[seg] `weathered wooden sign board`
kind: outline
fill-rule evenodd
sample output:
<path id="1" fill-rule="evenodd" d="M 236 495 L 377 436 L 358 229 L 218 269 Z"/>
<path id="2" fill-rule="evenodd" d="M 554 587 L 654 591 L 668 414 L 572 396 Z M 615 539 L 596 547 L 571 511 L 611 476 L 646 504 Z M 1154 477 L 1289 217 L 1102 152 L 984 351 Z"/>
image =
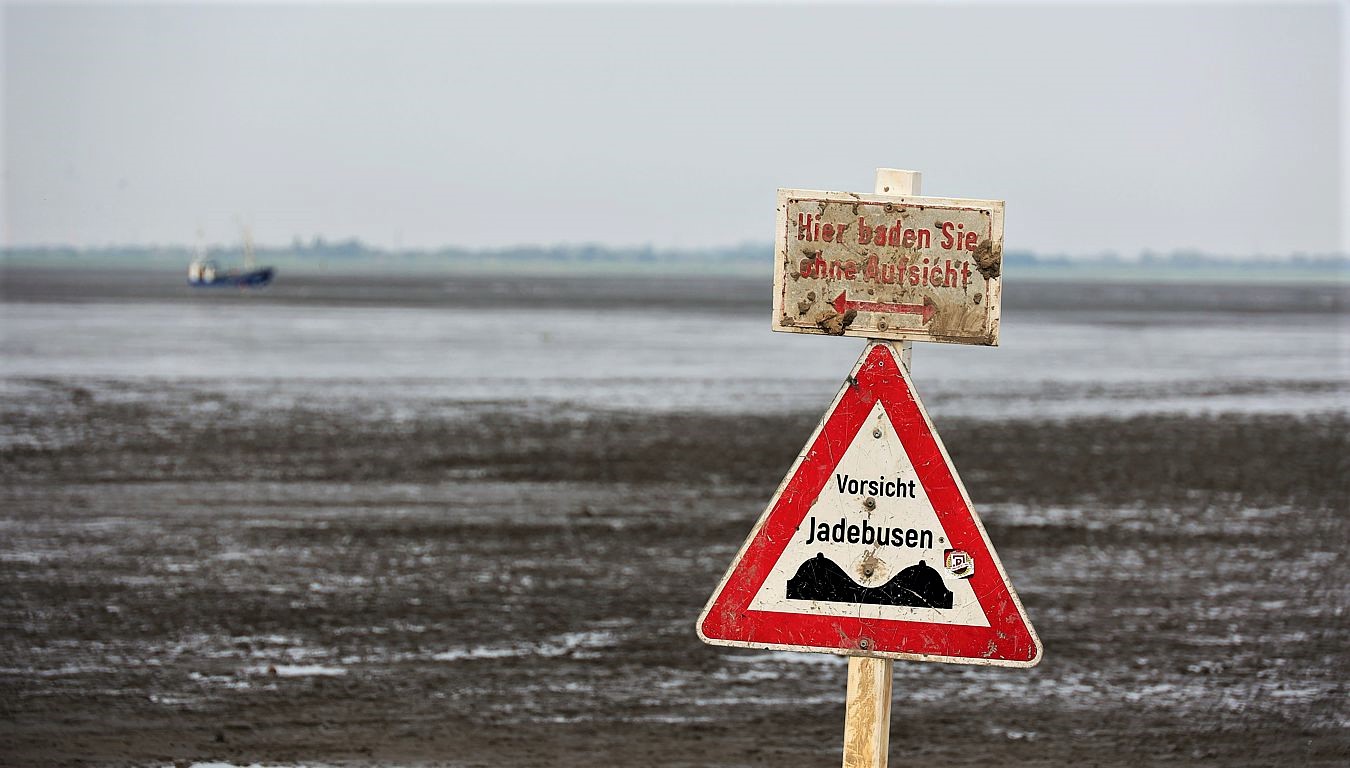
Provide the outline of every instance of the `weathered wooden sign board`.
<path id="1" fill-rule="evenodd" d="M 780 189 L 778 193 L 773 330 L 785 332 L 992 345 L 998 344 L 1003 242 L 1003 201 L 997 201 Z"/>
<path id="2" fill-rule="evenodd" d="M 873 341 L 866 349 L 706 606 L 697 626 L 701 639 L 712 644 L 1006 666 L 1032 666 L 1040 660 L 1041 645 L 892 343 Z"/>

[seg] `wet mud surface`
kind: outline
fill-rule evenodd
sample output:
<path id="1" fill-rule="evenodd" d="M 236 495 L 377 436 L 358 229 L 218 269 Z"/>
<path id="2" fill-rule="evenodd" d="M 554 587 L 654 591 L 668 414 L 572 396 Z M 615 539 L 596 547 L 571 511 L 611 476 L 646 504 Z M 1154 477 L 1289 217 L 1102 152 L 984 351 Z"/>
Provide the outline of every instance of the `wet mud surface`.
<path id="1" fill-rule="evenodd" d="M 156 386 L 155 396 L 115 397 L 57 381 L 27 381 L 3 402 L 9 438 L 0 461 L 0 762 L 9 765 L 167 765 L 179 760 L 362 765 L 838 765 L 846 668 L 840 658 L 704 647 L 692 631 L 699 610 L 819 415 L 805 412 L 766 416 L 518 408 L 509 403 L 420 404 L 397 420 L 343 402 L 275 407 L 189 384 L 123 382 L 124 391 Z M 1350 426 L 1344 416 L 1156 417 L 937 423 L 1045 645 L 1045 662 L 1031 671 L 897 663 L 892 733 L 892 759 L 954 765 L 1342 765 L 1350 754 L 1346 620 L 1350 589 L 1345 565 Z M 203 399 L 220 403 L 214 420 L 181 405 Z"/>
<path id="2" fill-rule="evenodd" d="M 221 760 L 237 765 L 838 766 L 847 668 L 841 657 L 710 648 L 695 638 L 695 618 L 856 355 L 844 341 L 768 333 L 767 280 L 538 279 L 521 277 L 285 275 L 267 293 L 194 294 L 173 274 L 0 268 L 0 766 L 159 765 Z M 1008 285 L 1003 350 L 921 350 L 916 381 L 1046 649 L 1043 664 L 1029 671 L 897 662 L 891 745 L 893 764 L 1339 766 L 1350 762 L 1350 575 L 1350 431 L 1345 290 L 1340 286 Z"/>

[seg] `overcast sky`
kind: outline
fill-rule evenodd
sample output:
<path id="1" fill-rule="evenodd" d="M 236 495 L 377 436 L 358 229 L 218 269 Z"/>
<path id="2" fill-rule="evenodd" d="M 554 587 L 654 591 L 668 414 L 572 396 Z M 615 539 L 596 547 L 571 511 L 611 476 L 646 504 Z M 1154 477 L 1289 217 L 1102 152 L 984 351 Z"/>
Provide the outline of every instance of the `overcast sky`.
<path id="1" fill-rule="evenodd" d="M 200 227 L 210 242 L 237 241 L 236 218 L 247 222 L 261 242 L 356 236 L 384 247 L 597 242 L 691 248 L 771 239 L 776 187 L 870 191 L 877 165 L 921 169 L 925 194 L 1006 199 L 1008 248 L 1075 254 L 1192 248 L 1231 254 L 1350 250 L 1346 226 L 1344 5 L 1326 2 L 1273 5 L 1069 5 L 571 6 L 43 6 L 7 5 L 4 24 L 4 242 L 11 244 L 192 243 Z"/>

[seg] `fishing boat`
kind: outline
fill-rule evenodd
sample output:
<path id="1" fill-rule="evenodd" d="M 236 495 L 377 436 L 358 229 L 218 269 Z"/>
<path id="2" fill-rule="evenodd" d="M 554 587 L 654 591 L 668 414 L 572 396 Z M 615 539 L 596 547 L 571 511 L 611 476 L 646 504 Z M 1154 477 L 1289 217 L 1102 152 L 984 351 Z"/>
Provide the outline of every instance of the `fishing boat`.
<path id="1" fill-rule="evenodd" d="M 204 252 L 200 247 L 188 269 L 188 282 L 190 286 L 199 288 L 220 287 L 237 287 L 244 288 L 265 286 L 273 280 L 276 270 L 272 267 L 257 267 L 251 237 L 246 230 L 244 236 L 244 270 L 231 269 L 223 271 L 215 261 L 206 257 Z"/>

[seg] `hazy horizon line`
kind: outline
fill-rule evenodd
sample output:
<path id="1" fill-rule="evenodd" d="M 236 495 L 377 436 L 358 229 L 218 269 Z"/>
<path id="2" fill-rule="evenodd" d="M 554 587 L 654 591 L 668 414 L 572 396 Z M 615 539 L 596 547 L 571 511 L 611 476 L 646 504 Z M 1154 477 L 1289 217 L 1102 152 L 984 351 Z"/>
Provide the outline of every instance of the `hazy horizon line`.
<path id="1" fill-rule="evenodd" d="M 578 252 L 602 252 L 614 256 L 649 255 L 667 258 L 772 252 L 772 241 L 745 241 L 716 246 L 686 247 L 658 246 L 654 244 L 614 244 L 592 241 L 560 242 L 527 242 L 498 246 L 471 246 L 448 243 L 435 246 L 386 246 L 371 244 L 357 237 L 334 239 L 316 236 L 307 239 L 296 238 L 286 243 L 252 243 L 255 252 L 301 255 L 339 249 L 356 249 L 361 252 L 347 258 L 374 257 L 498 256 Z M 1188 248 L 1148 250 L 1126 253 L 1109 249 L 1071 253 L 1042 251 L 1030 248 L 1005 248 L 1005 256 L 1043 260 L 1136 262 L 1154 259 L 1189 259 L 1206 261 L 1350 261 L 1350 251 L 1309 251 L 1229 253 Z M 108 243 L 97 245 L 80 245 L 56 243 L 13 244 L 0 246 L 0 254 L 74 253 L 85 254 L 142 252 L 146 255 L 201 251 L 208 253 L 242 253 L 244 241 L 235 242 L 189 243 Z"/>

